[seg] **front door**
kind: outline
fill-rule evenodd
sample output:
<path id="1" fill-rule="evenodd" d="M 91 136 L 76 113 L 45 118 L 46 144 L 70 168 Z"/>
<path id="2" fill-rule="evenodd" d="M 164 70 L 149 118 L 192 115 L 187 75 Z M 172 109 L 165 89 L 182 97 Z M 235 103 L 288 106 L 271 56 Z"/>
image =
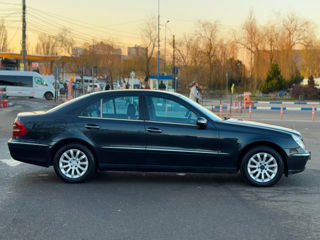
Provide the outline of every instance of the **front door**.
<path id="1" fill-rule="evenodd" d="M 148 111 L 149 118 L 146 122 L 147 152 L 147 163 L 150 165 L 155 165 L 166 168 L 168 170 L 177 168 L 181 169 L 196 168 L 200 171 L 205 171 L 211 167 L 219 167 L 221 164 L 219 160 L 219 142 L 218 131 L 210 121 L 206 129 L 201 129 L 196 125 L 197 118 L 203 115 L 178 98 L 166 98 L 155 95 L 150 95 L 146 97 L 146 104 Z"/>

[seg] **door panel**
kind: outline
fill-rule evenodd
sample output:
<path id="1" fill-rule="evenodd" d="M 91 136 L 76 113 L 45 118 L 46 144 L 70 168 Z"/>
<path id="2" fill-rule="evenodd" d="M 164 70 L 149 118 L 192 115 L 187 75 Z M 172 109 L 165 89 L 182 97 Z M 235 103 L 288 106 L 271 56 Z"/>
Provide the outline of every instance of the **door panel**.
<path id="1" fill-rule="evenodd" d="M 219 141 L 216 129 L 209 125 L 206 129 L 201 129 L 196 125 L 189 125 L 166 123 L 150 122 L 146 122 L 146 129 L 156 129 L 160 132 L 146 131 L 147 145 L 147 163 L 153 165 L 173 166 L 196 167 L 211 167 L 218 166 L 219 154 Z"/>
<path id="2" fill-rule="evenodd" d="M 147 96 L 146 101 L 149 119 L 146 123 L 147 155 L 147 163 L 151 165 L 158 165 L 172 167 L 216 167 L 220 165 L 219 158 L 219 138 L 218 133 L 213 124 L 209 123 L 206 129 L 200 129 L 196 124 L 197 119 L 200 114 L 191 109 L 188 105 L 178 100 L 152 96 Z"/>
<path id="3" fill-rule="evenodd" d="M 119 165 L 129 164 L 130 165 L 143 164 L 146 144 L 145 133 L 145 126 L 144 121 L 139 118 L 141 118 L 139 110 L 139 96 L 117 96 L 115 97 L 101 98 L 91 104 L 81 112 L 80 117 L 82 124 L 83 133 L 95 144 L 99 152 L 100 166 Z"/>

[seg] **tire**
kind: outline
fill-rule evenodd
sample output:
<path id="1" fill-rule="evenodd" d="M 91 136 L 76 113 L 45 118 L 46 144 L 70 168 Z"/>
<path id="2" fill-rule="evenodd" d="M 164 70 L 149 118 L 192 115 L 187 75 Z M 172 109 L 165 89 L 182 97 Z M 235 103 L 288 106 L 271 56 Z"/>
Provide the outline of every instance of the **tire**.
<path id="1" fill-rule="evenodd" d="M 53 162 L 54 169 L 58 177 L 59 177 L 64 181 L 70 183 L 79 183 L 88 180 L 95 172 L 96 167 L 94 157 L 92 153 L 88 148 L 81 144 L 75 143 L 73 144 L 69 144 L 64 146 L 57 150 L 54 157 Z"/>
<path id="2" fill-rule="evenodd" d="M 46 92 L 44 95 L 45 99 L 48 100 L 52 100 L 53 98 L 53 94 L 50 92 Z"/>
<path id="3" fill-rule="evenodd" d="M 265 146 L 261 146 L 250 149 L 245 155 L 242 160 L 241 165 L 241 174 L 243 178 L 251 184 L 258 187 L 269 187 L 277 183 L 281 178 L 283 174 L 284 170 L 284 165 L 283 160 L 279 153 L 272 148 Z"/>

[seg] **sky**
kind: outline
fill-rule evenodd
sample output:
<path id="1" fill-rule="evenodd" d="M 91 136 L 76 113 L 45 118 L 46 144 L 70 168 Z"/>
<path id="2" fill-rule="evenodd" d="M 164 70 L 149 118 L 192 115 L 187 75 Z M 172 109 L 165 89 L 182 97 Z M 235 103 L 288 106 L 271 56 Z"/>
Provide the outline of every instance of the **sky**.
<path id="1" fill-rule="evenodd" d="M 64 27 L 71 29 L 75 39 L 79 45 L 86 41 L 90 41 L 94 38 L 114 40 L 123 50 L 130 45 L 141 44 L 140 31 L 146 19 L 158 15 L 158 0 L 49 0 L 26 0 L 27 6 L 27 33 L 28 43 L 32 46 L 40 33 L 55 34 Z M 167 37 L 171 38 L 174 33 L 177 38 L 182 37 L 184 33 L 190 33 L 195 29 L 197 20 L 219 21 L 223 34 L 230 35 L 230 29 L 237 30 L 246 19 L 251 9 L 254 11 L 257 21 L 262 24 L 266 23 L 271 19 L 275 21 L 292 12 L 315 23 L 316 27 L 320 26 L 320 18 L 319 14 L 320 0 L 204 0 L 160 0 L 161 43 L 163 47 L 164 29 L 164 24 L 167 20 L 171 21 L 167 25 Z M 21 0 L 0 0 L 0 19 L 4 18 L 8 31 L 9 47 L 14 51 L 20 51 L 21 33 Z"/>

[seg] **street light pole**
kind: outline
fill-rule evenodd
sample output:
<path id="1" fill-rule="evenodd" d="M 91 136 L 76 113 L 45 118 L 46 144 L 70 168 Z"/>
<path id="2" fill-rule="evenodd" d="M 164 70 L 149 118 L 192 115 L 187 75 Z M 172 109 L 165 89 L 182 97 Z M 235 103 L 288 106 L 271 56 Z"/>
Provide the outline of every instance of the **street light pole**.
<path id="1" fill-rule="evenodd" d="M 22 70 L 26 70 L 26 1 L 24 0 L 22 2 L 22 53 L 22 67 L 19 68 Z"/>
<path id="2" fill-rule="evenodd" d="M 166 72 L 166 35 L 167 23 L 171 22 L 169 21 L 171 20 L 167 20 L 165 24 L 165 41 L 164 45 L 165 43 L 164 54 L 164 72 Z"/>
<path id="3" fill-rule="evenodd" d="M 157 84 L 159 87 L 160 71 L 160 0 L 158 0 L 158 58 L 157 62 L 158 60 L 157 65 L 158 69 L 157 70 Z"/>

